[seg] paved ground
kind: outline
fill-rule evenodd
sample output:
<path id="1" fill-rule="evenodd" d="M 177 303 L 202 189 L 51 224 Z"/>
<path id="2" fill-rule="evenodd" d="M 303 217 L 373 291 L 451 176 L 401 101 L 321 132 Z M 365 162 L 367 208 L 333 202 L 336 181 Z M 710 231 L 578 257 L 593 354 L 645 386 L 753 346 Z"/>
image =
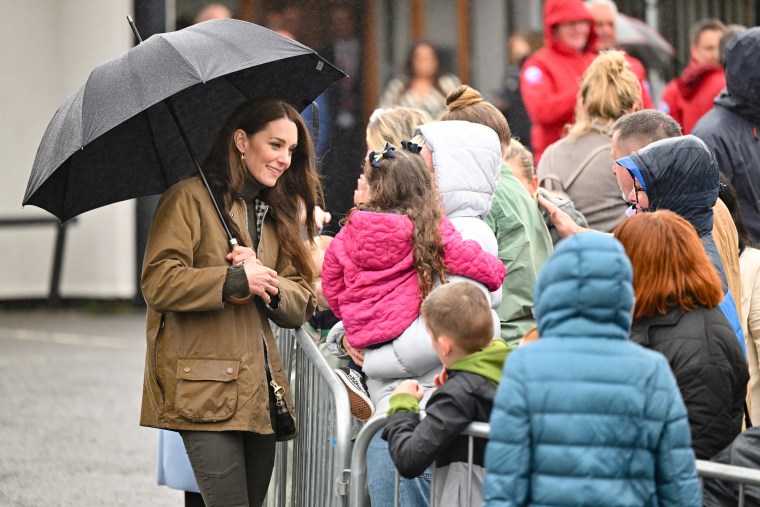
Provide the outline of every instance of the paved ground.
<path id="1" fill-rule="evenodd" d="M 69 312 L 0 312 L 0 506 L 183 506 L 183 493 L 155 485 L 156 431 L 138 425 L 141 396 L 144 358 L 144 314 L 104 315 Z"/>

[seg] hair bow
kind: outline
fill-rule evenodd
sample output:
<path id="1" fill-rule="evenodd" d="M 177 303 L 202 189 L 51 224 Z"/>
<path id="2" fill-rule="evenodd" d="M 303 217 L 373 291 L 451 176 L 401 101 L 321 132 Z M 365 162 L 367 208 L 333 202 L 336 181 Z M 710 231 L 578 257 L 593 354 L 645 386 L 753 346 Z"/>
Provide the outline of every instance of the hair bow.
<path id="1" fill-rule="evenodd" d="M 384 150 L 380 152 L 371 152 L 368 157 L 371 167 L 375 168 L 379 168 L 381 161 L 385 158 L 391 159 L 395 158 L 395 148 L 387 142 Z"/>
<path id="2" fill-rule="evenodd" d="M 401 141 L 402 148 L 406 151 L 415 154 L 420 154 L 422 148 L 419 145 L 408 140 L 403 140 L 405 141 Z"/>

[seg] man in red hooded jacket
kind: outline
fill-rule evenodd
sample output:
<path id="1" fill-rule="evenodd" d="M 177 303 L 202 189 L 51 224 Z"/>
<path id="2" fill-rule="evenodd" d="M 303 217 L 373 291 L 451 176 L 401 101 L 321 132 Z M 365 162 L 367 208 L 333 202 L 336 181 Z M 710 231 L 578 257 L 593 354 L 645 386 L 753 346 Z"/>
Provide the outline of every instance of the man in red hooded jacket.
<path id="1" fill-rule="evenodd" d="M 521 91 L 524 103 L 532 123 L 531 132 L 531 141 L 537 163 L 546 147 L 560 139 L 564 126 L 573 121 L 577 93 L 582 75 L 595 56 L 596 36 L 592 18 L 582 0 L 546 0 L 544 7 L 544 47 L 532 55 L 523 65 L 521 73 Z"/>
<path id="2" fill-rule="evenodd" d="M 724 71 L 719 61 L 719 42 L 726 28 L 719 19 L 707 18 L 693 25 L 691 31 L 690 61 L 681 74 L 667 84 L 657 108 L 673 117 L 681 126 L 684 134 L 689 134 L 700 118 L 712 108 L 714 99 L 726 86 Z"/>

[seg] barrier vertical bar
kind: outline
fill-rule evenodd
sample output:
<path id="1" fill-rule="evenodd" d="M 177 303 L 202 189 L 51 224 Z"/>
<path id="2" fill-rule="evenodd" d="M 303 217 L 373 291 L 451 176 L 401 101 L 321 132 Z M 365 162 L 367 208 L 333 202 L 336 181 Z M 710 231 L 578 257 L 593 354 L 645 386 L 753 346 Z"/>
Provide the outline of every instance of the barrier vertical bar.
<path id="1" fill-rule="evenodd" d="M 367 477 L 367 450 L 370 442 L 378 430 L 384 427 L 387 417 L 383 415 L 379 415 L 369 420 L 360 431 L 355 440 L 351 457 L 350 469 L 346 468 L 350 473 L 350 479 L 349 483 L 350 493 L 350 503 L 351 507 L 364 507 L 364 496 Z"/>
<path id="2" fill-rule="evenodd" d="M 473 472 L 474 452 L 474 438 L 471 434 L 468 438 L 468 473 L 467 492 L 467 496 L 468 502 L 472 502 L 472 476 Z"/>
<path id="3" fill-rule="evenodd" d="M 331 478 L 331 489 L 334 500 L 334 505 L 341 506 L 346 505 L 347 493 L 343 480 L 343 470 L 349 468 L 351 456 L 350 450 L 351 442 L 351 420 L 349 399 L 345 387 L 335 374 L 310 336 L 304 330 L 299 328 L 295 332 L 297 342 L 308 357 L 316 372 L 327 384 L 335 404 L 335 446 L 333 450 L 334 462 Z"/>
<path id="4" fill-rule="evenodd" d="M 435 461 L 431 466 L 431 472 L 430 495 L 430 506 L 435 507 L 436 499 L 434 493 L 437 481 L 437 469 Z"/>
<path id="5" fill-rule="evenodd" d="M 398 471 L 398 470 L 395 471 L 394 480 L 394 507 L 399 507 L 400 485 L 400 475 Z"/>

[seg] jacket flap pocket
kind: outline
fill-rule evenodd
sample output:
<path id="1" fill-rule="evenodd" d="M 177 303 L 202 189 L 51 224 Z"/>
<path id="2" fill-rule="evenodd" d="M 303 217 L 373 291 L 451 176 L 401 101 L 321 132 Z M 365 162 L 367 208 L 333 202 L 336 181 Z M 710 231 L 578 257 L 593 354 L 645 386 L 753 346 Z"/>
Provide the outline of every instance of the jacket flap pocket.
<path id="1" fill-rule="evenodd" d="M 181 379 L 201 381 L 204 380 L 213 381 L 228 382 L 237 379 L 239 371 L 240 360 L 211 359 L 202 358 L 196 359 L 188 359 L 178 359 L 177 372 L 177 378 Z"/>

